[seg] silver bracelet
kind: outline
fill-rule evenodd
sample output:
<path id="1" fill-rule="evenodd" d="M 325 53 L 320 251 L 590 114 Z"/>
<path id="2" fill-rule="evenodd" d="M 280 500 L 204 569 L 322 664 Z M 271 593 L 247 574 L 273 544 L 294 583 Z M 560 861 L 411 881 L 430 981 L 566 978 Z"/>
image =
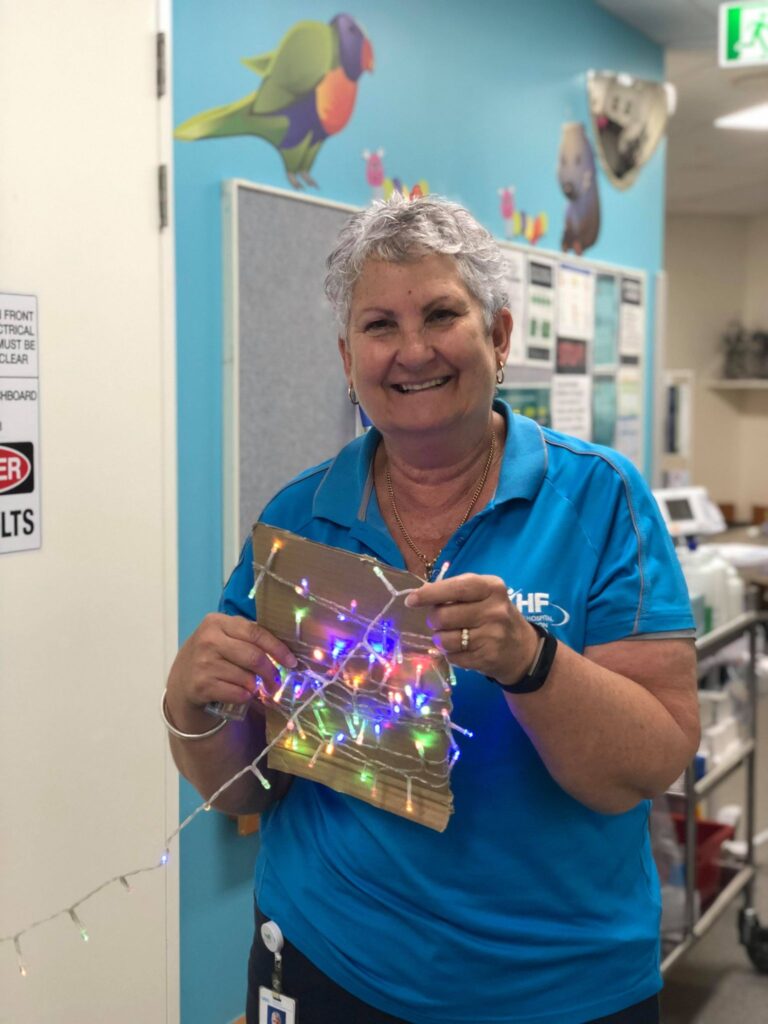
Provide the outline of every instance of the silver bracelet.
<path id="1" fill-rule="evenodd" d="M 167 688 L 163 691 L 160 707 L 161 716 L 169 733 L 178 738 L 192 741 L 199 740 L 210 737 L 222 730 L 229 720 L 224 717 L 208 731 L 201 733 L 186 733 L 181 731 L 174 726 L 169 718 L 166 706 Z"/>

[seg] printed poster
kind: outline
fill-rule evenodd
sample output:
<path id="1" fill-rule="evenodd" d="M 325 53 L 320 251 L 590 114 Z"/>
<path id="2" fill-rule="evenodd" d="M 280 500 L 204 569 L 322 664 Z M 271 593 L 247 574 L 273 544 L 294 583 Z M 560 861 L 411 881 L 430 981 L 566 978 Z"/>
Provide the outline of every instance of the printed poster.
<path id="1" fill-rule="evenodd" d="M 644 348 L 645 332 L 645 309 L 643 293 L 643 282 L 641 278 L 625 275 L 621 279 L 621 295 L 619 328 L 620 362 L 625 365 L 639 365 Z"/>
<path id="2" fill-rule="evenodd" d="M 596 375 L 593 380 L 593 416 L 592 439 L 595 443 L 611 447 L 615 446 L 616 423 L 617 417 L 617 397 L 616 378 L 612 375 Z"/>
<path id="3" fill-rule="evenodd" d="M 558 269 L 557 300 L 557 311 L 558 335 L 589 342 L 593 340 L 595 320 L 595 275 L 591 270 L 567 264 L 561 264 Z"/>
<path id="4" fill-rule="evenodd" d="M 556 265 L 553 260 L 537 256 L 528 256 L 527 304 L 525 350 L 525 364 L 552 368 L 556 330 Z"/>
<path id="5" fill-rule="evenodd" d="M 583 340 L 563 337 L 558 337 L 556 351 L 556 374 L 586 374 L 588 367 L 588 355 L 587 342 Z"/>
<path id="6" fill-rule="evenodd" d="M 633 461 L 636 465 L 640 466 L 642 457 L 642 435 L 641 431 L 642 417 L 642 380 L 639 366 L 623 366 L 617 377 L 617 412 L 615 448 Z"/>
<path id="7" fill-rule="evenodd" d="M 551 399 L 552 427 L 556 430 L 586 440 L 591 440 L 592 425 L 591 420 L 591 396 L 592 378 L 585 374 L 558 374 L 553 375 Z"/>
<path id="8" fill-rule="evenodd" d="M 507 271 L 506 281 L 509 300 L 509 307 L 513 320 L 513 326 L 510 349 L 506 365 L 520 365 L 525 363 L 525 338 L 526 334 L 525 323 L 525 303 L 526 277 L 525 254 L 516 250 L 502 249 Z"/>
<path id="9" fill-rule="evenodd" d="M 617 377 L 618 397 L 618 416 L 633 416 L 640 417 L 642 409 L 642 382 L 640 370 L 636 367 L 622 367 Z"/>
<path id="10" fill-rule="evenodd" d="M 615 275 L 607 273 L 597 273 L 595 285 L 595 316 L 593 362 L 594 368 L 607 367 L 614 368 L 618 365 L 619 319 L 618 282 Z"/>
<path id="11" fill-rule="evenodd" d="M 551 414 L 551 389 L 549 385 L 544 386 L 530 385 L 532 386 L 504 387 L 499 388 L 500 396 L 509 404 L 514 412 L 534 420 L 542 426 L 548 427 L 552 425 Z"/>

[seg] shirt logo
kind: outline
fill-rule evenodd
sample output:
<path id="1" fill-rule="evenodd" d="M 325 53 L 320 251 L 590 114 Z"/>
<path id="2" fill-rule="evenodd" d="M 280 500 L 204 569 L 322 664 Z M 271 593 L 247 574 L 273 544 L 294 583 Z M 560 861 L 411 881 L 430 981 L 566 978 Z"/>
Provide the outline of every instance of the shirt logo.
<path id="1" fill-rule="evenodd" d="M 570 621 L 570 614 L 567 610 L 551 601 L 549 592 L 525 592 L 521 589 L 509 588 L 507 592 L 510 600 L 527 619 L 547 627 L 563 626 Z"/>

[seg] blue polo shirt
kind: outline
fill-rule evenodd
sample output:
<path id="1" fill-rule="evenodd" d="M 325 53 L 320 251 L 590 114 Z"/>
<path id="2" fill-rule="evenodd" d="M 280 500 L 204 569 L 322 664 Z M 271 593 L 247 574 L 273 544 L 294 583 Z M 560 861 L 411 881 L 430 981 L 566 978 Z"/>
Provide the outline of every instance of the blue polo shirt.
<path id="1" fill-rule="evenodd" d="M 442 834 L 307 780 L 295 778 L 286 798 L 263 816 L 255 883 L 258 905 L 317 967 L 360 1000 L 416 1024 L 581 1024 L 647 998 L 660 988 L 659 951 L 660 892 L 649 843 L 649 801 L 619 816 L 596 813 L 572 798 L 554 781 L 508 707 L 501 690 L 476 672 L 457 670 L 453 719 L 472 732 L 452 773 L 454 813 Z M 502 576 L 521 613 L 546 625 L 574 650 L 634 636 L 694 629 L 686 588 L 666 529 L 650 492 L 634 467 L 615 452 L 546 430 L 497 402 L 508 426 L 498 488 L 492 501 L 453 534 L 439 559 L 451 561 L 450 575 L 471 572 Z M 332 546 L 369 555 L 403 569 L 404 561 L 382 518 L 372 481 L 372 459 L 380 437 L 373 429 L 344 448 L 334 460 L 301 475 L 276 495 L 262 514 L 263 521 Z M 252 617 L 252 548 L 249 540 L 222 596 L 222 611 Z"/>

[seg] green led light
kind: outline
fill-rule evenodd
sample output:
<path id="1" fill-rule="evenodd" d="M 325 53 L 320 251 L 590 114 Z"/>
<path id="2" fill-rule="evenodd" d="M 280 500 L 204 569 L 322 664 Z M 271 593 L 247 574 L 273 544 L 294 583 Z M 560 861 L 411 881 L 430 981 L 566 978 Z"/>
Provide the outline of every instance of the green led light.
<path id="1" fill-rule="evenodd" d="M 411 734 L 415 744 L 420 744 L 426 750 L 433 746 L 438 739 L 438 732 L 415 731 Z"/>
<path id="2" fill-rule="evenodd" d="M 316 721 L 320 735 L 324 738 L 329 734 L 326 728 L 322 718 L 317 708 L 313 706 L 312 711 Z"/>

